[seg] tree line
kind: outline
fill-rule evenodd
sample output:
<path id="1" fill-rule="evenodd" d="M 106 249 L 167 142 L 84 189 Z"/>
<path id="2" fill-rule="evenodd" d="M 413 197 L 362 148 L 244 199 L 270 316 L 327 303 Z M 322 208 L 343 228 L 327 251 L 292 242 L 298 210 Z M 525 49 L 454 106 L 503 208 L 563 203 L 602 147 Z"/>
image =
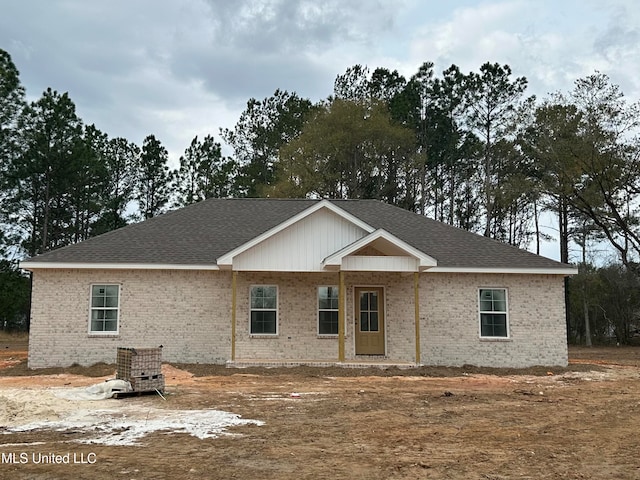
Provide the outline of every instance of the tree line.
<path id="1" fill-rule="evenodd" d="M 8 53 L 0 49 L 0 247 L 3 259 L 2 278 L 23 279 L 13 260 L 67 245 L 210 197 L 374 198 L 522 248 L 536 247 L 549 237 L 540 226 L 543 213 L 557 219 L 560 260 L 582 265 L 566 303 L 572 319 L 569 330 L 572 338 L 589 338 L 601 331 L 628 342 L 636 323 L 639 301 L 626 298 L 630 313 L 625 325 L 616 325 L 612 314 L 603 315 L 604 301 L 595 306 L 591 290 L 607 284 L 584 278 L 606 272 L 590 265 L 588 245 L 603 241 L 617 258 L 606 274 L 637 279 L 640 248 L 640 213 L 637 208 L 640 185 L 640 104 L 627 102 L 620 88 L 599 72 L 576 80 L 571 91 L 554 93 L 541 100 L 527 94 L 527 78 L 514 76 L 509 66 L 486 62 L 475 72 L 463 73 L 455 64 L 438 74 L 427 61 L 410 78 L 388 69 L 355 65 L 336 77 L 331 95 L 317 102 L 280 89 L 266 99 L 250 99 L 234 127 L 219 130 L 220 143 L 212 135 L 193 139 L 174 169 L 170 169 L 167 148 L 151 133 L 140 146 L 124 138 L 113 138 L 79 118 L 69 94 L 47 89 L 38 100 L 28 103 L 17 70 Z M 2 294 L 9 288 L 0 288 L 0 309 L 5 309 Z M 19 314 L 3 314 L 5 323 Z M 233 154 L 223 155 L 223 144 Z M 611 286 L 613 296 L 621 291 Z"/>

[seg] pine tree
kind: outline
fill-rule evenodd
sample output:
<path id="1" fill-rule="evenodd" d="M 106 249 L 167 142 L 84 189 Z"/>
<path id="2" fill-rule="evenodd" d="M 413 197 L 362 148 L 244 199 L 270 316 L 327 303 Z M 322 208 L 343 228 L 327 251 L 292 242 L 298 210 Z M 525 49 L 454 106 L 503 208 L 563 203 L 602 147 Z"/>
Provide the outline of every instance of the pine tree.
<path id="1" fill-rule="evenodd" d="M 154 135 L 149 135 L 144 140 L 137 167 L 137 183 L 134 190 L 134 197 L 138 203 L 140 219 L 148 219 L 163 213 L 170 197 L 170 187 L 173 175 L 168 166 L 168 151 Z"/>

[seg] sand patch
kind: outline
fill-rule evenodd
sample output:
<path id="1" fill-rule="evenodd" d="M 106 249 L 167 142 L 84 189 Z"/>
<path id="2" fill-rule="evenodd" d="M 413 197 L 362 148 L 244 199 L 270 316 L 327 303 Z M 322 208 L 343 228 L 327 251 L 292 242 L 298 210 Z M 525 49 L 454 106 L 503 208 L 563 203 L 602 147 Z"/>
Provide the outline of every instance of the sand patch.
<path id="1" fill-rule="evenodd" d="M 86 388 L 76 388 L 19 389 L 18 388 L 0 389 L 0 423 L 4 426 L 2 433 L 7 434 L 40 430 L 64 431 L 71 430 L 80 437 L 73 440 L 78 443 L 108 445 L 137 445 L 147 435 L 152 432 L 185 433 L 201 439 L 211 438 L 227 434 L 225 430 L 232 426 L 249 424 L 262 425 L 261 421 L 242 419 L 239 415 L 224 411 L 208 409 L 204 410 L 170 410 L 151 406 L 146 403 L 128 404 L 126 400 L 103 400 L 85 399 Z"/>

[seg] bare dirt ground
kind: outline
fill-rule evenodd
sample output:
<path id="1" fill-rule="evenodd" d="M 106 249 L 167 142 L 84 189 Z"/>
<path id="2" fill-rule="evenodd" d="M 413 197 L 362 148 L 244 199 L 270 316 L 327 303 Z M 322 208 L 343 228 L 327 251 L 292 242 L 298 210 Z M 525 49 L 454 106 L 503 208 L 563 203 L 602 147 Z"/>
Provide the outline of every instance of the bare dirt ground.
<path id="1" fill-rule="evenodd" d="M 640 479 L 640 348 L 571 348 L 571 365 L 565 369 L 496 370 L 473 368 L 424 368 L 412 370 L 353 370 L 334 368 L 228 369 L 219 366 L 164 365 L 167 382 L 165 400 L 156 395 L 95 402 L 74 400 L 72 393 L 113 376 L 114 365 L 30 371 L 25 366 L 26 345 L 0 345 L 0 478 L 27 479 L 164 479 L 526 479 Z M 224 421 L 211 413 L 227 412 Z"/>

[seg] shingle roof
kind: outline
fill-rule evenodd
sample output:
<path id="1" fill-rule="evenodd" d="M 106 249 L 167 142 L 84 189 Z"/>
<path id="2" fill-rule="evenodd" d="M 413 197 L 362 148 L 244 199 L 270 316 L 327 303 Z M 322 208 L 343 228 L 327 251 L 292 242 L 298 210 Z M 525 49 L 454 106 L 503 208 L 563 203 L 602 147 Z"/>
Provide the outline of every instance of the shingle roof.
<path id="1" fill-rule="evenodd" d="M 169 213 L 98 236 L 77 244 L 65 247 L 31 258 L 28 262 L 57 263 L 199 265 L 215 265 L 217 258 L 296 215 L 320 200 L 302 199 L 210 199 Z M 439 267 L 490 268 L 565 269 L 567 265 L 530 253 L 375 200 L 330 200 L 333 204 L 377 229 L 381 228 L 437 260 Z"/>

